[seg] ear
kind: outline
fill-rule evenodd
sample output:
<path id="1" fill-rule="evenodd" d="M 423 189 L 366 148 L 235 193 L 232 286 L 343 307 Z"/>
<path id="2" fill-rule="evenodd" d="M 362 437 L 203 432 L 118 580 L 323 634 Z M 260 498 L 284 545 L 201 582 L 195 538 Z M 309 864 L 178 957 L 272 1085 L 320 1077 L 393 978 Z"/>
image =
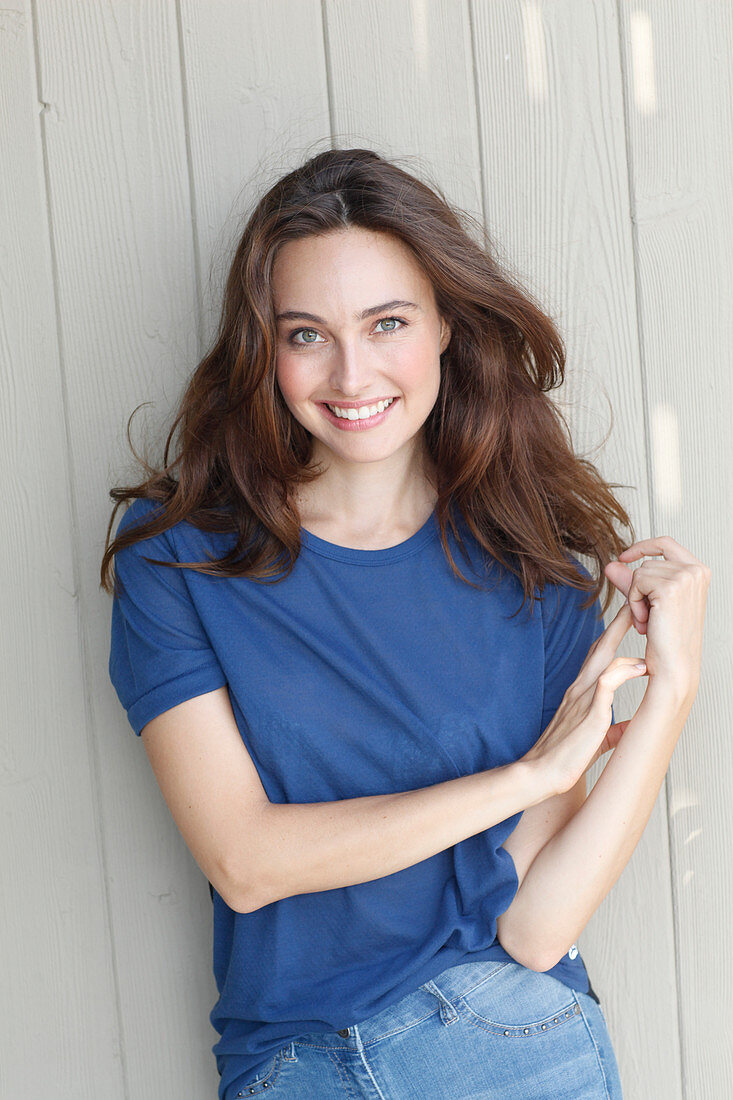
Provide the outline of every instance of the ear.
<path id="1" fill-rule="evenodd" d="M 441 330 L 440 351 L 440 355 L 444 352 L 450 342 L 452 331 L 448 322 L 441 318 Z"/>

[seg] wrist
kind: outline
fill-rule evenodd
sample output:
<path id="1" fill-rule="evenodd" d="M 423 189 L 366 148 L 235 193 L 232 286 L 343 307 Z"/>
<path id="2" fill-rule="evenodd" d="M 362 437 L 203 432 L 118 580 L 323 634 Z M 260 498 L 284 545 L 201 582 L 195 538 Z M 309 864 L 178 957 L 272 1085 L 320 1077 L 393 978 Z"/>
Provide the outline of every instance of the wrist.
<path id="1" fill-rule="evenodd" d="M 536 805 L 561 792 L 555 774 L 551 772 L 544 761 L 523 756 L 512 765 L 521 777 L 520 781 L 527 800 L 525 808 Z"/>
<path id="2" fill-rule="evenodd" d="M 678 677 L 666 677 L 662 675 L 654 675 L 649 677 L 643 700 L 645 704 L 666 709 L 672 713 L 689 712 L 698 690 L 699 681 L 692 682 Z"/>

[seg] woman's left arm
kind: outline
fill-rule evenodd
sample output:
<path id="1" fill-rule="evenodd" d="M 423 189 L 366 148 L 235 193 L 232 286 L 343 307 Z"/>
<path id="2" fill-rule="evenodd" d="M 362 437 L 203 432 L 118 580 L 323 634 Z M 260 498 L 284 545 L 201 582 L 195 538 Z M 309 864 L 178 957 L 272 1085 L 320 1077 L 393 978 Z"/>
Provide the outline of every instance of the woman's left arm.
<path id="1" fill-rule="evenodd" d="M 594 787 L 575 814 L 539 851 L 523 878 L 512 903 L 499 920 L 499 938 L 506 951 L 521 964 L 538 971 L 549 970 L 566 954 L 626 866 L 650 817 L 674 749 L 698 690 L 706 598 L 711 576 L 710 569 L 667 535 L 634 543 L 604 569 L 607 577 L 626 596 L 638 634 L 646 635 L 647 688 L 639 708 L 629 722 Z M 614 655 L 599 649 L 584 674 L 592 680 L 596 678 Z M 663 556 L 663 561 L 648 560 L 632 572 L 624 563 L 647 555 Z"/>

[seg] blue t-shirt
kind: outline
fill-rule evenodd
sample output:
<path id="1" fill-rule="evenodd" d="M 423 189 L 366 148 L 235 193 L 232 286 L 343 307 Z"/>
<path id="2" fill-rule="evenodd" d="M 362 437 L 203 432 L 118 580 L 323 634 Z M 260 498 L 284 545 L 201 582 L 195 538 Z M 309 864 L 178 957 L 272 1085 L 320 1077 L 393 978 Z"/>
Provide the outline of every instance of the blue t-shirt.
<path id="1" fill-rule="evenodd" d="M 415 789 L 513 762 L 534 745 L 554 714 L 594 640 L 604 630 L 599 600 L 582 612 L 586 591 L 548 584 L 531 617 L 518 580 L 484 552 L 458 517 L 471 564 L 467 564 L 450 529 L 448 535 L 455 563 L 479 590 L 456 577 L 444 556 L 435 511 L 416 533 L 396 546 L 374 550 L 343 548 L 301 529 L 302 550 L 289 577 L 272 584 L 150 565 L 142 555 L 163 560 L 204 561 L 234 547 L 235 534 L 202 532 L 186 521 L 116 554 L 115 567 L 125 591 L 113 601 L 109 674 L 135 733 L 157 715 L 187 699 L 226 685 L 240 733 L 271 802 L 283 803 L 329 801 Z M 220 1037 L 212 1048 L 221 1076 L 219 1097 L 235 1079 L 258 1071 L 268 1058 L 300 1033 L 343 1029 L 384 1009 L 448 967 L 467 961 L 510 959 L 496 939 L 496 918 L 507 909 L 519 885 L 513 859 L 502 845 L 522 816 L 518 814 L 401 871 L 364 883 L 283 898 L 250 913 L 235 913 L 215 890 L 213 964 L 219 997 L 209 1017 Z M 590 991 L 586 969 L 576 947 L 548 972 L 575 989 Z M 122 517 L 118 532 L 145 518 L 156 503 L 137 499 Z"/>

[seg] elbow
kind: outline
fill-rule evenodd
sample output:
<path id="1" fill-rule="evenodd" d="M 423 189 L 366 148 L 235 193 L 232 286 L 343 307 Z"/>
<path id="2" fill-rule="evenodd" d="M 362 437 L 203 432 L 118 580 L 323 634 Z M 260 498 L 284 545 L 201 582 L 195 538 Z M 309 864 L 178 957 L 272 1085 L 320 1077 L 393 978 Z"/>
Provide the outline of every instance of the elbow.
<path id="1" fill-rule="evenodd" d="M 518 963 L 528 969 L 540 973 L 551 970 L 562 957 L 551 956 L 544 954 L 533 945 L 523 945 L 519 950 L 515 947 L 509 948 L 502 943 L 505 951 Z"/>
<path id="2" fill-rule="evenodd" d="M 243 913 L 254 912 L 258 906 L 254 902 L 252 897 L 248 894 L 243 893 L 234 883 L 227 883 L 226 888 L 219 891 L 219 892 L 229 909 L 236 913 Z"/>
<path id="3" fill-rule="evenodd" d="M 501 946 L 514 961 L 530 969 L 536 969 L 530 960 L 531 953 L 528 949 L 529 945 L 521 938 L 512 937 L 508 924 L 500 918 L 497 924 L 497 938 Z"/>
<path id="4" fill-rule="evenodd" d="M 227 844 L 224 853 L 220 853 L 218 864 L 222 886 L 220 893 L 229 908 L 236 913 L 253 913 L 276 900 L 280 897 L 271 876 L 264 873 L 262 863 L 272 862 L 260 855 L 261 849 L 256 827 L 260 822 L 254 822 L 249 829 L 249 841 L 246 852 L 237 857 L 233 853 L 242 848 L 241 842 L 237 844 L 231 842 Z"/>
<path id="5" fill-rule="evenodd" d="M 551 969 L 562 957 L 548 951 L 527 936 L 512 936 L 508 925 L 500 919 L 497 925 L 497 937 L 501 946 L 514 961 L 528 969 L 538 972 L 545 972 Z"/>
<path id="6" fill-rule="evenodd" d="M 545 927 L 544 940 L 539 939 L 535 931 L 538 922 L 529 915 L 522 926 L 519 910 L 513 910 L 511 905 L 497 920 L 497 939 L 502 947 L 512 959 L 528 969 L 541 973 L 549 971 L 569 955 L 570 951 L 575 948 L 572 958 L 577 954 L 577 937 L 582 928 L 577 927 L 573 928 L 573 942 L 567 938 L 567 929 Z"/>
<path id="7" fill-rule="evenodd" d="M 522 964 L 535 971 L 542 973 L 550 970 L 554 967 L 564 958 L 567 953 L 567 949 L 558 950 L 557 948 L 550 950 L 544 949 L 540 951 L 536 944 L 534 950 L 530 955 L 529 960 Z"/>
<path id="8" fill-rule="evenodd" d="M 525 964 L 527 968 L 539 973 L 543 973 L 552 969 L 560 960 L 562 956 L 543 957 L 534 956 L 531 961 Z"/>
<path id="9" fill-rule="evenodd" d="M 260 898 L 251 893 L 247 893 L 243 895 L 238 895 L 230 901 L 227 901 L 228 906 L 236 913 L 245 914 L 254 913 L 263 907 L 266 903 L 260 900 Z"/>
<path id="10" fill-rule="evenodd" d="M 268 892 L 255 876 L 249 875 L 244 877 L 226 878 L 226 886 L 220 893 L 229 908 L 236 913 L 253 913 L 275 900 L 274 896 Z"/>
<path id="11" fill-rule="evenodd" d="M 249 867 L 244 870 L 240 868 L 235 872 L 230 868 L 222 874 L 223 883 L 222 888 L 219 892 L 229 908 L 238 913 L 253 913 L 278 899 L 280 895 L 276 892 L 271 882 L 265 881 L 263 876 L 253 868 Z"/>

